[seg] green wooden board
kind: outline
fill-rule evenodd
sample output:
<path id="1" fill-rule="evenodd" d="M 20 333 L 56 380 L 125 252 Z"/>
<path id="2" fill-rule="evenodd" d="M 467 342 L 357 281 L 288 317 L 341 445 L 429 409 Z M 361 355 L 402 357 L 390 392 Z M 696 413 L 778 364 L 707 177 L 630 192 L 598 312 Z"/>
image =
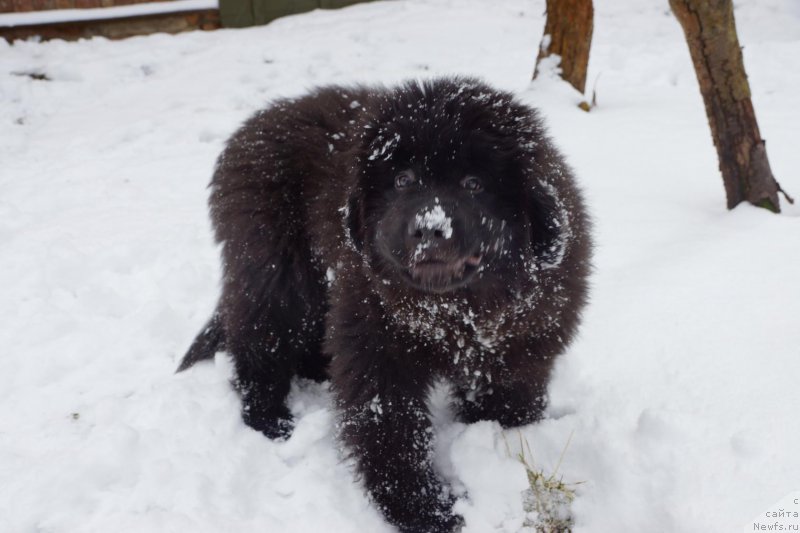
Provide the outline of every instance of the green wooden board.
<path id="1" fill-rule="evenodd" d="M 242 27 L 264 24 L 283 16 L 311 11 L 320 8 L 328 9 L 339 8 L 372 0 L 220 0 L 219 5 L 222 26 L 231 28 Z"/>

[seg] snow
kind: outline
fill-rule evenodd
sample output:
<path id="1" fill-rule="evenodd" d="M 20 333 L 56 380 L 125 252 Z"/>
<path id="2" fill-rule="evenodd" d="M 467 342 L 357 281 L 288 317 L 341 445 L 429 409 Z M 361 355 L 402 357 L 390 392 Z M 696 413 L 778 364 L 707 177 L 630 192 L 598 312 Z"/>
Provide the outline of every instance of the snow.
<path id="1" fill-rule="evenodd" d="M 374 160 L 380 157 L 383 160 L 388 160 L 391 156 L 393 152 L 400 140 L 400 135 L 396 133 L 384 141 L 383 143 L 376 147 L 368 157 L 369 160 Z M 380 135 L 376 140 L 376 143 L 384 140 Z M 351 108 L 356 108 L 352 104 L 358 101 L 351 102 Z"/>
<path id="2" fill-rule="evenodd" d="M 329 392 L 322 386 L 298 382 L 289 398 L 298 426 L 288 442 L 274 443 L 242 425 L 238 401 L 228 382 L 233 367 L 224 355 L 178 376 L 172 371 L 214 307 L 220 270 L 206 211 L 207 182 L 224 140 L 249 114 L 277 96 L 294 96 L 320 83 L 393 83 L 404 78 L 453 73 L 477 75 L 541 108 L 552 134 L 579 176 L 595 221 L 596 249 L 592 296 L 579 337 L 556 367 L 547 419 L 521 430 L 537 465 L 552 473 L 569 441 L 559 472 L 567 482 L 580 482 L 572 509 L 576 532 L 643 531 L 739 531 L 767 509 L 791 509 L 783 498 L 800 489 L 800 386 L 800 279 L 800 206 L 784 205 L 780 217 L 745 205 L 729 213 L 688 51 L 665 1 L 598 0 L 588 86 L 596 86 L 599 106 L 587 114 L 575 107 L 581 97 L 547 74 L 528 83 L 543 24 L 544 0 L 412 0 L 375 3 L 284 18 L 262 28 L 105 40 L 0 43 L 0 345 L 4 346 L 0 382 L 0 531 L 391 532 L 369 501 L 336 446 Z M 735 11 L 757 114 L 774 173 L 785 189 L 799 197 L 796 89 L 800 84 L 800 7 L 791 0 L 740 0 Z M 457 490 L 468 533 L 520 531 L 524 523 L 525 471 L 513 456 L 519 451 L 519 434 L 488 422 L 467 426 L 452 421 L 441 401 L 436 413 L 438 465 Z"/>
<path id="3" fill-rule="evenodd" d="M 46 10 L 42 11 L 10 13 L 0 13 L 0 27 L 7 27 L 58 23 L 80 21 L 97 20 L 144 16 L 187 11 L 218 9 L 218 0 L 171 0 L 169 1 L 107 7 L 101 8 L 73 9 Z"/>
<path id="4" fill-rule="evenodd" d="M 439 231 L 444 239 L 450 239 L 453 233 L 451 217 L 447 215 L 441 205 L 437 203 L 433 206 L 416 215 L 415 220 L 417 228 Z"/>

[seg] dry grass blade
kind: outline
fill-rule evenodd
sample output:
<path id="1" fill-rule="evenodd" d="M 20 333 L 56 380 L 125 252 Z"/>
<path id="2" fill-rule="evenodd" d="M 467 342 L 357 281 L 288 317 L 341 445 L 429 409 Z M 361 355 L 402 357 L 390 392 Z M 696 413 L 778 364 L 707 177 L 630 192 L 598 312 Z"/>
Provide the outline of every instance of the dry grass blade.
<path id="1" fill-rule="evenodd" d="M 529 443 L 520 435 L 520 452 L 515 455 L 516 459 L 522 464 L 526 471 L 529 487 L 523 493 L 523 506 L 528 516 L 523 524 L 525 528 L 529 528 L 537 533 L 568 533 L 572 531 L 573 520 L 571 514 L 570 508 L 576 494 L 576 486 L 581 483 L 566 483 L 558 473 L 562 463 L 567 449 L 572 438 L 571 434 L 552 473 L 547 475 L 544 470 L 534 465 L 532 452 Z M 508 453 L 512 455 L 506 441 Z"/>

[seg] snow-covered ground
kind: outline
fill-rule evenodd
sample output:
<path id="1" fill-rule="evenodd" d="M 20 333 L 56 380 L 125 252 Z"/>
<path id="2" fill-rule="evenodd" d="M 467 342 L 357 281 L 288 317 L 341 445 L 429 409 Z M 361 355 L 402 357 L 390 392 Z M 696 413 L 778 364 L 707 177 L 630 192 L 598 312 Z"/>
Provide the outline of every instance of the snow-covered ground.
<path id="1" fill-rule="evenodd" d="M 322 386 L 298 384 L 290 400 L 299 423 L 291 440 L 276 444 L 243 426 L 229 381 L 232 368 L 225 356 L 176 376 L 172 370 L 214 306 L 220 269 L 205 206 L 211 167 L 225 140 L 244 118 L 276 96 L 293 95 L 320 83 L 384 82 L 449 73 L 476 74 L 540 107 L 581 180 L 596 224 L 596 273 L 581 336 L 559 363 L 547 420 L 521 430 L 538 465 L 551 472 L 572 435 L 559 471 L 567 482 L 581 482 L 572 508 L 577 532 L 741 531 L 745 524 L 800 485 L 800 207 L 786 204 L 780 217 L 745 205 L 728 212 L 699 92 L 679 26 L 664 1 L 598 0 L 589 81 L 596 84 L 599 107 L 587 114 L 576 108 L 577 94 L 547 76 L 531 86 L 529 78 L 544 22 L 544 0 L 411 0 L 382 2 L 286 18 L 261 28 L 108 41 L 0 43 L 0 389 L 0 532 L 389 532 L 335 449 L 329 396 Z M 785 189 L 799 197 L 800 4 L 795 0 L 740 0 L 735 12 L 758 117 L 774 173 Z M 466 427 L 441 418 L 438 461 L 459 489 L 470 494 L 457 504 L 471 533 L 519 531 L 525 518 L 520 492 L 527 487 L 524 470 L 514 458 L 520 436 L 488 422 Z"/>

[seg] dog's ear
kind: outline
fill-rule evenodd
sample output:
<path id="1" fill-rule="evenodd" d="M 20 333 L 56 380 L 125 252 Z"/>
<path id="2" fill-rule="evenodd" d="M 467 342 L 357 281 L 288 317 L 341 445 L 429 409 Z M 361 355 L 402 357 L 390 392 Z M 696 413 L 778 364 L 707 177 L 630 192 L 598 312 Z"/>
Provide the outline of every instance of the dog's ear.
<path id="1" fill-rule="evenodd" d="M 392 102 L 388 99 L 381 102 L 376 112 L 378 116 L 364 125 L 360 140 L 352 155 L 356 161 L 352 178 L 353 188 L 350 192 L 346 206 L 342 208 L 347 245 L 359 252 L 362 252 L 366 236 L 366 200 L 367 194 L 364 188 L 369 187 L 369 177 L 384 171 L 400 140 L 400 134 L 393 130 L 391 116 Z"/>
<path id="2" fill-rule="evenodd" d="M 365 216 L 364 209 L 363 192 L 360 187 L 355 189 L 349 197 L 345 206 L 341 209 L 345 234 L 345 244 L 360 253 L 363 249 L 364 239 L 364 220 Z"/>
<path id="3" fill-rule="evenodd" d="M 564 237 L 567 230 L 568 221 L 563 219 L 563 210 L 559 209 L 559 200 L 553 196 L 552 188 L 538 182 L 528 193 L 526 212 L 530 228 L 530 240 L 534 254 L 542 265 L 554 265 L 560 262 L 560 258 L 564 251 L 565 242 Z"/>
<path id="4" fill-rule="evenodd" d="M 571 170 L 543 131 L 539 129 L 531 139 L 523 146 L 523 158 L 528 163 L 523 165 L 525 169 L 527 189 L 526 194 L 526 213 L 530 226 L 530 242 L 537 261 L 545 268 L 559 265 L 566 251 L 570 237 L 570 214 L 569 198 L 562 197 L 559 193 L 564 188 L 556 185 L 571 177 Z"/>
<path id="5" fill-rule="evenodd" d="M 559 197 L 559 187 L 553 186 L 569 178 L 571 172 L 560 154 L 549 138 L 537 111 L 532 108 L 512 103 L 511 111 L 505 115 L 514 119 L 506 123 L 507 130 L 514 136 L 514 149 L 511 158 L 515 159 L 524 177 L 525 190 L 522 194 L 525 200 L 525 212 L 529 226 L 529 237 L 532 249 L 538 263 L 546 268 L 558 265 L 564 255 L 570 234 L 568 210 L 564 203 L 565 199 Z"/>

